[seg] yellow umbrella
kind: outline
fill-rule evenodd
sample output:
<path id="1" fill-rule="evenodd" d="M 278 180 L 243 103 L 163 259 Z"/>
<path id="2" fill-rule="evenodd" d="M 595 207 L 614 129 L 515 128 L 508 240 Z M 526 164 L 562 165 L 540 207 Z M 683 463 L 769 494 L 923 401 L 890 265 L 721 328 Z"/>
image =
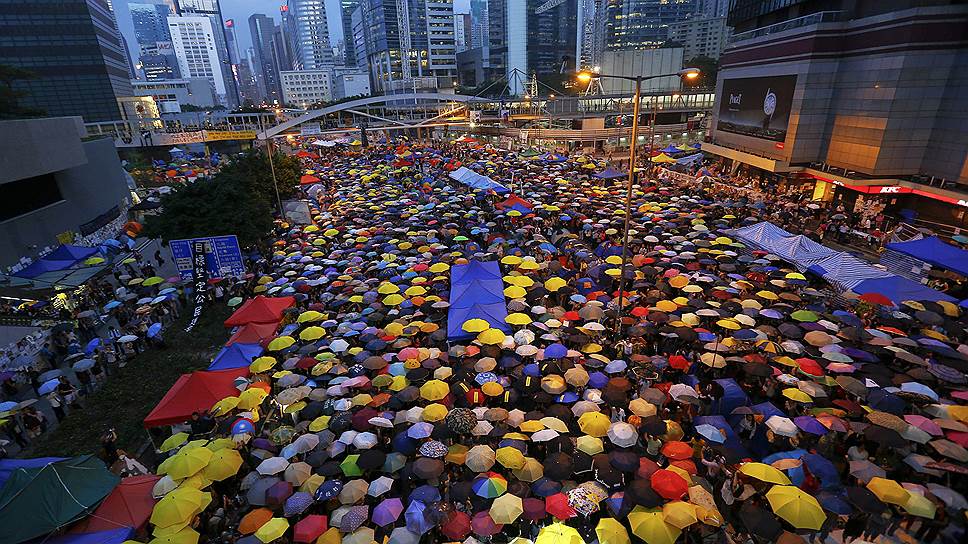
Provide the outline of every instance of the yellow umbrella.
<path id="1" fill-rule="evenodd" d="M 176 480 L 186 478 L 200 472 L 208 463 L 213 455 L 212 451 L 205 448 L 197 448 L 180 452 L 174 456 L 168 467 L 167 474 Z"/>
<path id="2" fill-rule="evenodd" d="M 188 487 L 176 489 L 167 494 L 155 504 L 149 521 L 156 527 L 167 527 L 177 525 L 185 525 L 199 512 L 202 504 L 204 493 L 197 489 Z"/>
<path id="3" fill-rule="evenodd" d="M 740 466 L 739 471 L 742 473 L 761 481 L 771 483 L 783 485 L 790 485 L 791 481 L 783 472 L 768 464 L 757 462 L 749 462 Z"/>
<path id="4" fill-rule="evenodd" d="M 465 332 L 474 333 L 479 333 L 484 331 L 490 328 L 490 324 L 486 320 L 477 318 L 473 318 L 466 321 L 462 324 L 462 328 Z"/>
<path id="5" fill-rule="evenodd" d="M 695 505 L 682 501 L 672 501 L 662 506 L 663 519 L 668 523 L 680 529 L 684 529 L 698 521 L 696 513 Z"/>
<path id="6" fill-rule="evenodd" d="M 401 290 L 397 285 L 387 282 L 385 282 L 378 287 L 377 291 L 379 294 L 388 295 L 397 293 Z"/>
<path id="7" fill-rule="evenodd" d="M 147 286 L 151 286 L 160 284 L 164 282 L 164 278 L 157 276 L 153 276 L 146 279 L 142 282 L 142 285 Z"/>
<path id="8" fill-rule="evenodd" d="M 588 435 L 600 438 L 607 435 L 608 430 L 611 424 L 609 417 L 599 412 L 585 412 L 579 419 L 578 423 L 581 431 Z"/>
<path id="9" fill-rule="evenodd" d="M 604 451 L 604 443 L 600 438 L 586 435 L 577 438 L 577 449 L 588 455 L 593 456 Z"/>
<path id="10" fill-rule="evenodd" d="M 494 328 L 490 328 L 478 334 L 477 339 L 481 344 L 488 345 L 497 345 L 503 343 L 506 336 L 504 332 L 499 329 Z"/>
<path id="11" fill-rule="evenodd" d="M 239 402 L 239 397 L 231 396 L 233 397 L 227 397 L 215 403 L 210 411 L 215 416 L 221 416 L 226 414 L 237 407 Z"/>
<path id="12" fill-rule="evenodd" d="M 782 391 L 783 396 L 788 398 L 797 402 L 806 403 L 810 403 L 814 400 L 807 394 L 801 390 L 796 388 L 787 388 Z"/>
<path id="13" fill-rule="evenodd" d="M 160 451 L 165 452 L 172 450 L 187 442 L 189 434 L 182 432 L 173 435 L 166 439 L 161 445 L 159 449 Z"/>
<path id="14" fill-rule="evenodd" d="M 244 410 L 251 410 L 260 405 L 269 394 L 264 390 L 256 387 L 256 388 L 247 389 L 239 395 L 239 401 L 237 408 Z"/>
<path id="15" fill-rule="evenodd" d="M 804 529 L 819 530 L 826 519 L 826 515 L 816 499 L 811 495 L 792 485 L 774 485 L 765 495 L 775 513 L 798 529 Z"/>
<path id="16" fill-rule="evenodd" d="M 648 544 L 673 544 L 681 533 L 680 529 L 666 522 L 661 509 L 646 509 L 637 505 L 628 516 L 629 523 L 633 533 Z"/>
<path id="17" fill-rule="evenodd" d="M 309 341 L 313 341 L 317 340 L 325 335 L 325 330 L 318 326 L 310 326 L 300 332 L 299 337 L 302 340 Z"/>
<path id="18" fill-rule="evenodd" d="M 507 315 L 505 320 L 508 324 L 515 325 L 527 325 L 532 323 L 532 319 L 525 313 L 516 312 Z"/>
<path id="19" fill-rule="evenodd" d="M 164 536 L 159 536 L 151 540 L 148 544 L 197 544 L 200 536 L 200 534 L 191 528 L 186 527 L 174 533 Z M 125 541 L 128 542 L 136 542 L 134 541 Z"/>
<path id="20" fill-rule="evenodd" d="M 289 522 L 284 518 L 272 518 L 255 532 L 255 536 L 265 544 L 282 537 L 289 528 Z"/>
<path id="21" fill-rule="evenodd" d="M 102 257 L 91 257 L 84 261 L 85 264 L 90 265 L 94 265 L 99 264 L 105 262 L 105 259 Z"/>
<path id="22" fill-rule="evenodd" d="M 504 289 L 504 295 L 511 299 L 523 298 L 527 295 L 527 291 L 522 287 L 515 285 L 511 285 Z"/>
<path id="23" fill-rule="evenodd" d="M 600 544 L 630 544 L 630 538 L 626 529 L 619 521 L 613 518 L 602 518 L 596 526 L 595 531 Z"/>
<path id="24" fill-rule="evenodd" d="M 221 481 L 231 477 L 237 474 L 243 462 L 243 460 L 239 452 L 233 449 L 221 449 L 214 453 L 208 464 L 203 470 L 201 474 L 206 478 L 213 481 Z"/>
<path id="25" fill-rule="evenodd" d="M 911 492 L 907 502 L 902 505 L 905 511 L 913 515 L 930 519 L 934 518 L 936 514 L 936 505 L 924 496 L 915 492 Z"/>
<path id="26" fill-rule="evenodd" d="M 567 282 L 563 279 L 559 277 L 552 277 L 545 281 L 544 284 L 545 289 L 551 292 L 555 292 L 567 285 Z"/>
<path id="27" fill-rule="evenodd" d="M 500 262 L 507 265 L 512 266 L 517 266 L 522 262 L 522 258 L 514 255 L 508 255 L 503 257 Z"/>
<path id="28" fill-rule="evenodd" d="M 517 448 L 510 446 L 500 447 L 496 452 L 496 461 L 505 467 L 513 470 L 523 468 L 526 463 L 523 453 Z"/>
<path id="29" fill-rule="evenodd" d="M 296 343 L 295 339 L 290 336 L 281 336 L 274 339 L 268 344 L 267 349 L 270 351 L 279 351 L 287 348 Z"/>
<path id="30" fill-rule="evenodd" d="M 383 303 L 389 306 L 396 306 L 402 303 L 406 299 L 402 295 L 396 294 L 391 294 L 383 299 Z"/>
<path id="31" fill-rule="evenodd" d="M 533 482 L 543 477 L 543 466 L 541 462 L 534 458 L 530 457 L 526 457 L 524 466 L 518 469 L 512 471 L 515 477 L 526 482 Z"/>
<path id="32" fill-rule="evenodd" d="M 489 511 L 489 515 L 496 524 L 500 525 L 514 523 L 520 516 L 523 512 L 523 503 L 521 498 L 510 493 L 507 493 L 494 500 Z"/>
<path id="33" fill-rule="evenodd" d="M 541 528 L 538 536 L 535 541 L 535 544 L 586 544 L 580 535 L 577 530 L 562 523 L 556 522 Z"/>
<path id="34" fill-rule="evenodd" d="M 443 420 L 448 413 L 447 407 L 439 403 L 432 403 L 424 408 L 421 414 L 421 419 L 428 422 L 435 422 Z"/>
<path id="35" fill-rule="evenodd" d="M 726 362 L 725 358 L 721 355 L 716 353 L 709 352 L 703 353 L 700 357 L 700 361 L 704 364 L 712 368 L 723 368 L 726 366 Z"/>
<path id="36" fill-rule="evenodd" d="M 908 502 L 911 493 L 894 480 L 877 477 L 873 477 L 865 486 L 883 502 L 902 506 Z"/>
<path id="37" fill-rule="evenodd" d="M 410 287 L 405 290 L 405 294 L 409 296 L 418 296 L 423 295 L 427 293 L 427 289 L 419 285 L 415 285 Z"/>
<path id="38" fill-rule="evenodd" d="M 431 265 L 428 270 L 432 273 L 439 274 L 447 271 L 450 267 L 448 264 L 440 262 Z"/>
<path id="39" fill-rule="evenodd" d="M 441 400 L 448 395 L 450 391 L 448 386 L 445 382 L 438 380 L 431 380 L 420 386 L 420 393 L 422 398 L 431 401 Z"/>

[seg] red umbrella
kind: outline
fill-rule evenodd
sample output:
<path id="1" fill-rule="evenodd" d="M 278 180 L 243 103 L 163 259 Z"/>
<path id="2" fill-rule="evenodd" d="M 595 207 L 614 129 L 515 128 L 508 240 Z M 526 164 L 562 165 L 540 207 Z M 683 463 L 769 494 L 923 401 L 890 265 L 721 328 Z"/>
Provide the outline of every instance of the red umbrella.
<path id="1" fill-rule="evenodd" d="M 696 475 L 698 472 L 697 468 L 694 462 L 690 458 L 685 460 L 680 460 L 674 461 L 670 464 L 679 468 L 685 471 L 691 475 Z"/>
<path id="2" fill-rule="evenodd" d="M 668 458 L 675 460 L 682 460 L 691 458 L 693 454 L 693 447 L 687 443 L 680 441 L 670 441 L 665 443 L 661 449 L 661 453 Z"/>
<path id="3" fill-rule="evenodd" d="M 530 497 L 523 500 L 523 514 L 524 518 L 534 521 L 538 521 L 546 517 L 547 513 L 544 501 L 539 498 L 534 497 Z"/>
<path id="4" fill-rule="evenodd" d="M 636 472 L 636 477 L 638 478 L 647 479 L 660 468 L 656 462 L 646 457 L 639 457 L 639 468 Z"/>
<path id="5" fill-rule="evenodd" d="M 451 511 L 442 525 L 441 530 L 444 535 L 450 539 L 456 541 L 460 541 L 466 538 L 471 533 L 471 519 L 469 515 L 460 511 Z"/>
<path id="6" fill-rule="evenodd" d="M 569 503 L 567 495 L 561 492 L 547 497 L 545 501 L 545 509 L 547 512 L 560 520 L 564 520 L 576 516 L 576 512 Z"/>
<path id="7" fill-rule="evenodd" d="M 887 297 L 879 293 L 872 292 L 870 293 L 866 293 L 859 296 L 860 300 L 873 304 L 885 306 L 894 306 L 894 303 Z"/>
<path id="8" fill-rule="evenodd" d="M 470 523 L 474 533 L 481 536 L 491 536 L 501 531 L 503 525 L 496 524 L 491 517 L 488 511 L 482 511 L 475 514 Z"/>
<path id="9" fill-rule="evenodd" d="M 810 376 L 820 377 L 824 375 L 823 369 L 821 367 L 815 360 L 807 358 L 799 358 L 795 360 L 797 364 L 799 371 Z"/>
<path id="10" fill-rule="evenodd" d="M 294 528 L 293 542 L 309 543 L 313 542 L 328 529 L 328 520 L 327 516 L 314 514 L 308 516 L 297 523 Z"/>
<path id="11" fill-rule="evenodd" d="M 665 469 L 658 469 L 650 478 L 651 487 L 656 493 L 665 498 L 671 500 L 676 500 L 681 498 L 688 490 L 688 483 L 678 474 L 672 471 Z"/>
<path id="12" fill-rule="evenodd" d="M 668 363 L 672 368 L 680 370 L 686 370 L 690 367 L 690 362 L 684 357 L 680 355 L 674 355 L 669 358 Z"/>

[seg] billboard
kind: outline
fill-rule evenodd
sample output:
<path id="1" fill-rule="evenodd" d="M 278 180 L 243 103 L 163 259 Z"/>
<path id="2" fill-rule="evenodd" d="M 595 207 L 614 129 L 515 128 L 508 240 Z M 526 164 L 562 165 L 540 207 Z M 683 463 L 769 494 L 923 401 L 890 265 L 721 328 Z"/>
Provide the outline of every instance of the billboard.
<path id="1" fill-rule="evenodd" d="M 205 251 L 205 258 L 208 277 L 239 277 L 245 274 L 245 268 L 237 237 L 233 235 L 179 240 L 170 240 L 169 247 L 174 261 L 180 275 L 187 280 L 192 280 L 195 276 L 193 247 L 200 243 Z"/>
<path id="2" fill-rule="evenodd" d="M 739 134 L 779 142 L 785 141 L 791 110 L 792 100 L 797 78 L 796 74 L 780 76 L 731 79 L 724 80 L 723 84 L 717 123 L 717 130 Z"/>

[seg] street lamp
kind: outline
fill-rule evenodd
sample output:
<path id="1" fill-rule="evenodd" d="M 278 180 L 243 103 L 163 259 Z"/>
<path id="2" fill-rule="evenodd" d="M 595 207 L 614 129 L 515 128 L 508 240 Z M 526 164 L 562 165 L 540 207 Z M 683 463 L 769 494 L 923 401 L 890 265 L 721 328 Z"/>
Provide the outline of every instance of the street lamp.
<path id="1" fill-rule="evenodd" d="M 636 152 L 638 133 L 640 109 L 641 87 L 643 81 L 659 78 L 677 76 L 684 80 L 693 81 L 699 77 L 701 71 L 697 68 L 685 68 L 677 72 L 645 76 L 623 76 L 600 74 L 598 70 L 592 71 L 584 70 L 577 73 L 576 77 L 579 82 L 590 83 L 593 79 L 604 78 L 620 79 L 635 82 L 635 92 L 633 100 L 633 122 L 631 130 L 629 157 L 629 172 L 624 210 L 625 216 L 623 232 L 621 273 L 619 278 L 618 297 L 618 306 L 616 311 L 615 330 L 616 335 L 620 334 L 622 326 L 621 320 L 624 307 L 624 295 L 628 257 L 628 250 L 633 188 L 635 176 Z M 654 114 L 651 124 L 652 135 L 650 135 L 650 152 L 654 135 L 655 116 Z"/>

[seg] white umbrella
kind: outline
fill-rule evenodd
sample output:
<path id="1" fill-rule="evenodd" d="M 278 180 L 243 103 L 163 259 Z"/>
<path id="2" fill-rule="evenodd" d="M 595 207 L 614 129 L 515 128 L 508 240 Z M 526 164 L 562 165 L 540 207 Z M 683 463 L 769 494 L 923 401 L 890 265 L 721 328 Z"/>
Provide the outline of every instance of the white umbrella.
<path id="1" fill-rule="evenodd" d="M 798 432 L 798 428 L 792 420 L 788 418 L 774 415 L 769 418 L 766 422 L 767 427 L 772 430 L 775 434 L 788 437 L 794 437 Z"/>
<path id="2" fill-rule="evenodd" d="M 616 445 L 620 447 L 630 447 L 636 444 L 638 437 L 635 427 L 630 424 L 622 422 L 616 422 L 611 425 L 607 433 L 608 438 Z"/>
<path id="3" fill-rule="evenodd" d="M 273 475 L 283 471 L 289 466 L 289 461 L 281 457 L 270 457 L 261 462 L 256 469 L 260 474 L 267 475 Z"/>
<path id="4" fill-rule="evenodd" d="M 152 498 L 159 499 L 178 487 L 178 484 L 169 475 L 165 475 L 155 483 L 152 489 Z"/>
<path id="5" fill-rule="evenodd" d="M 381 476 L 371 482 L 368 489 L 367 494 L 374 497 L 378 497 L 390 491 L 394 481 L 393 479 L 386 476 Z"/>
<path id="6" fill-rule="evenodd" d="M 296 451 L 303 453 L 307 452 L 315 448 L 319 444 L 320 438 L 315 434 L 305 434 L 296 438 L 292 443 Z"/>
<path id="7" fill-rule="evenodd" d="M 388 428 L 393 428 L 393 422 L 386 418 L 382 417 L 373 417 L 368 420 L 369 423 L 377 427 Z"/>
<path id="8" fill-rule="evenodd" d="M 368 432 L 359 433 L 354 439 L 353 442 L 354 447 L 361 449 L 369 449 L 375 447 L 378 443 L 378 439 L 375 434 Z"/>
<path id="9" fill-rule="evenodd" d="M 125 343 L 137 341 L 139 337 L 134 335 L 125 335 L 118 338 L 118 342 Z"/>
<path id="10" fill-rule="evenodd" d="M 534 442 L 543 442 L 552 440 L 558 437 L 559 433 L 552 429 L 543 429 L 531 435 L 531 440 Z"/>

